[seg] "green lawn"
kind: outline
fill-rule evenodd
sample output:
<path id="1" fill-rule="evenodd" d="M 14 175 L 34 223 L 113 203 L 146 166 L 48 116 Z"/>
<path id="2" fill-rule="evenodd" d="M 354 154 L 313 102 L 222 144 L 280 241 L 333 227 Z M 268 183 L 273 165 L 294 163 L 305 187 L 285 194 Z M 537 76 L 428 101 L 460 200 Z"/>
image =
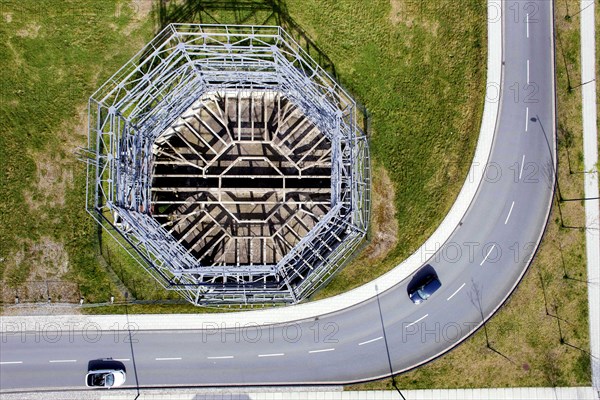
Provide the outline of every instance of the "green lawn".
<path id="1" fill-rule="evenodd" d="M 86 144 L 87 126 L 87 100 L 93 91 L 139 49 L 153 35 L 153 22 L 148 17 L 143 17 L 125 2 L 116 3 L 108 1 L 1 0 L 0 5 L 0 57 L 2 64 L 0 71 L 0 158 L 3 168 L 0 178 L 0 281 L 2 300 L 11 302 L 16 292 L 23 300 L 35 301 L 45 299 L 48 291 L 54 300 L 72 301 L 83 295 L 90 301 L 103 301 L 115 288 L 98 259 L 96 227 L 84 210 L 85 188 L 84 164 L 77 160 L 77 149 Z M 54 282 L 44 290 L 46 281 Z"/>

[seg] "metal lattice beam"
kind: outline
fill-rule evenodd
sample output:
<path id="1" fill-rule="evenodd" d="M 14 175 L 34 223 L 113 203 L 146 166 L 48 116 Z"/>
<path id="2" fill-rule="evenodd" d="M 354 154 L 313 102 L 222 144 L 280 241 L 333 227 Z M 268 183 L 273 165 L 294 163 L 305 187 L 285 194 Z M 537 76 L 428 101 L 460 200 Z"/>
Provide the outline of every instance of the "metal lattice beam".
<path id="1" fill-rule="evenodd" d="M 87 211 L 123 243 L 127 251 L 167 289 L 177 290 L 193 304 L 298 302 L 306 298 L 338 271 L 363 240 L 367 230 L 370 205 L 370 172 L 367 139 L 357 125 L 357 108 L 353 99 L 281 28 L 272 26 L 235 26 L 170 24 L 92 95 L 89 102 L 89 151 L 95 156 L 88 161 Z"/>

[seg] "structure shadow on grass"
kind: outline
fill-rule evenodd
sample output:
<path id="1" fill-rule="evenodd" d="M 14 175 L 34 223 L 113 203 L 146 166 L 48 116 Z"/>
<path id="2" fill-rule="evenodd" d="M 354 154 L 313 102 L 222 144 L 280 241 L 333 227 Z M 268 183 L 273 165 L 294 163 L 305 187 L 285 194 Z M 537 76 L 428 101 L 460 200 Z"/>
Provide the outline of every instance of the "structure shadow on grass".
<path id="1" fill-rule="evenodd" d="M 281 0 L 186 0 L 182 2 L 174 2 L 166 0 L 157 0 L 156 15 L 159 31 L 171 23 L 229 24 L 248 25 L 275 25 L 280 26 L 297 41 L 300 46 L 329 74 L 334 78 L 339 81 L 333 62 L 314 42 L 308 35 L 292 18 L 289 14 L 285 2 Z"/>

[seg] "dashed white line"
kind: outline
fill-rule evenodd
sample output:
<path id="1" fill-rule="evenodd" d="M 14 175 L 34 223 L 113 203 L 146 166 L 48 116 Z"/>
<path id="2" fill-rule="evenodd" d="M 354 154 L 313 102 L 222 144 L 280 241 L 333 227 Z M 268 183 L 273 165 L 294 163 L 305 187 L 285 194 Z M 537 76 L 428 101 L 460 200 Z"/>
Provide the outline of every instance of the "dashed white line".
<path id="1" fill-rule="evenodd" d="M 527 84 L 531 83 L 530 82 L 530 62 L 528 58 L 527 60 Z"/>
<path id="2" fill-rule="evenodd" d="M 363 342 L 359 343 L 358 345 L 360 346 L 374 342 L 382 339 L 384 337 L 382 336 Z"/>
<path id="3" fill-rule="evenodd" d="M 495 245 L 494 243 L 488 252 L 485 257 L 480 264 L 481 267 L 485 262 L 495 247 Z"/>
<path id="4" fill-rule="evenodd" d="M 424 315 L 424 316 L 413 322 L 407 325 L 406 324 L 406 328 L 407 328 L 419 322 L 424 319 L 429 315 L 427 314 Z"/>
<path id="5" fill-rule="evenodd" d="M 525 155 L 523 155 L 521 164 L 519 176 L 519 180 L 521 180 L 524 168 Z"/>
<path id="6" fill-rule="evenodd" d="M 210 356 L 206 358 L 208 359 L 232 359 L 235 357 L 231 355 L 232 356 Z"/>
<path id="7" fill-rule="evenodd" d="M 326 348 L 328 349 L 314 350 L 307 352 L 310 353 L 315 353 L 328 352 L 333 351 L 336 349 L 334 348 Z"/>
<path id="8" fill-rule="evenodd" d="M 129 361 L 131 360 L 127 358 L 124 358 L 120 359 L 115 359 L 113 360 L 123 362 L 127 361 Z"/>
<path id="9" fill-rule="evenodd" d="M 0 365 L 19 364 L 21 364 L 24 362 L 20 361 L 3 361 L 5 362 L 0 362 Z"/>
<path id="10" fill-rule="evenodd" d="M 155 358 L 156 361 L 171 361 L 180 360 L 183 358 L 179 357 L 166 357 L 164 358 Z"/>
<path id="11" fill-rule="evenodd" d="M 448 301 L 454 297 L 465 285 L 465 283 L 463 283 L 452 295 L 447 298 L 447 302 Z"/>
<path id="12" fill-rule="evenodd" d="M 73 363 L 77 361 L 77 360 L 70 359 L 68 360 L 51 360 L 48 362 L 53 363 Z"/>
<path id="13" fill-rule="evenodd" d="M 530 108 L 526 107 L 526 117 L 525 132 L 529 131 L 528 130 L 529 114 L 529 109 Z"/>
<path id="14" fill-rule="evenodd" d="M 529 38 L 529 13 L 527 13 L 526 16 L 526 26 L 527 34 L 527 38 Z"/>
<path id="15" fill-rule="evenodd" d="M 284 353 L 273 353 L 269 354 L 259 354 L 258 357 L 271 357 L 284 356 Z"/>
<path id="16" fill-rule="evenodd" d="M 515 202 L 513 201 L 507 216 L 505 221 L 505 225 L 506 225 L 511 215 Z"/>

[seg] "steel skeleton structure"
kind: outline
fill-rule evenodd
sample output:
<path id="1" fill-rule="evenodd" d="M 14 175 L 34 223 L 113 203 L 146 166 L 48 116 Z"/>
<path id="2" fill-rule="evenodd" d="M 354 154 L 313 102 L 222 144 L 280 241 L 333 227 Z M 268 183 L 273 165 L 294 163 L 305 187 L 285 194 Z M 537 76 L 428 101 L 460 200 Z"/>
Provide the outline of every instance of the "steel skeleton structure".
<path id="1" fill-rule="evenodd" d="M 370 204 L 370 172 L 367 139 L 357 125 L 356 102 L 280 27 L 170 24 L 154 39 L 92 95 L 89 101 L 89 146 L 87 211 L 144 267 L 166 288 L 176 290 L 195 304 L 300 302 L 324 284 L 348 259 L 364 239 L 368 225 Z"/>

